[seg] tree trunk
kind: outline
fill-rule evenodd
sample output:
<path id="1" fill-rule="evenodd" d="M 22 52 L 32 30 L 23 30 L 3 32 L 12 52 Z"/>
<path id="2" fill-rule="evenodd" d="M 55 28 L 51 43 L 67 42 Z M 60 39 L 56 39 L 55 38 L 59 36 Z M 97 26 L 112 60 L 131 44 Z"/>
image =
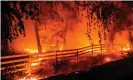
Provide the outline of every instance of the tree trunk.
<path id="1" fill-rule="evenodd" d="M 38 29 L 38 25 L 36 20 L 35 22 L 35 31 L 37 43 L 38 51 L 38 53 L 42 53 L 42 49 L 41 45 L 40 40 Z"/>

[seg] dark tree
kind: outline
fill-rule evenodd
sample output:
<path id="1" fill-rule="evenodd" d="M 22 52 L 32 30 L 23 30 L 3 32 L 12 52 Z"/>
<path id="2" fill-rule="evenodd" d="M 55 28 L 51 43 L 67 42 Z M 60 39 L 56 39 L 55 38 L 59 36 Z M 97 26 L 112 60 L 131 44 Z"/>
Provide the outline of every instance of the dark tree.
<path id="1" fill-rule="evenodd" d="M 23 18 L 29 19 L 27 18 L 31 17 L 32 20 L 38 20 L 37 17 L 39 14 L 39 9 L 38 2 L 34 2 L 28 1 L 30 2 L 26 1 L 28 2 L 22 1 L 2 1 L 1 4 L 1 9 L 2 7 L 1 12 L 1 29 L 2 33 L 1 31 L 2 37 L 1 35 L 2 47 L 2 51 L 6 51 L 9 50 L 9 46 L 8 43 L 9 43 L 13 40 L 15 39 L 20 35 L 26 36 L 24 24 Z"/>

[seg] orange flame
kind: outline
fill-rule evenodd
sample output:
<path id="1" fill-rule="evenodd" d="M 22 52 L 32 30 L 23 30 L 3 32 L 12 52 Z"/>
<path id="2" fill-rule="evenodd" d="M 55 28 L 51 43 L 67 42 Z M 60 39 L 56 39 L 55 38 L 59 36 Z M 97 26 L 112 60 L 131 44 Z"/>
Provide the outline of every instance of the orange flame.
<path id="1" fill-rule="evenodd" d="M 38 80 L 38 79 L 33 77 L 27 78 L 25 77 L 21 79 L 17 79 L 20 80 Z"/>
<path id="2" fill-rule="evenodd" d="M 107 62 L 109 62 L 113 60 L 109 57 L 106 57 L 104 61 Z"/>
<path id="3" fill-rule="evenodd" d="M 36 49 L 24 49 L 25 52 L 30 53 L 38 53 L 38 50 Z M 42 52 L 46 52 L 46 50 L 42 50 Z"/>

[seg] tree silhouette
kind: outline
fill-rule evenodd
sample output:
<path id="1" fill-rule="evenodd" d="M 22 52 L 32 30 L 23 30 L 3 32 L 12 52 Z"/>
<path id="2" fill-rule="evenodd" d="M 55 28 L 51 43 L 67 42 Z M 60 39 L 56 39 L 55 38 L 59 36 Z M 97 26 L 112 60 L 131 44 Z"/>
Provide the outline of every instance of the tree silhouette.
<path id="1" fill-rule="evenodd" d="M 108 1 L 110 2 L 106 1 L 83 1 L 85 2 L 81 1 L 83 2 L 75 2 L 75 5 L 78 6 L 77 10 L 79 10 L 79 7 L 83 7 L 83 10 L 87 9 L 88 16 L 87 17 L 89 21 L 88 21 L 89 23 L 87 23 L 87 29 L 89 29 L 88 26 L 90 27 L 91 25 L 89 24 L 91 23 L 96 20 L 95 19 L 94 17 L 93 19 L 93 14 L 95 13 L 98 19 L 97 23 L 96 24 L 100 22 L 102 22 L 103 26 L 103 31 L 102 29 L 104 36 L 104 40 L 106 40 L 106 36 L 107 36 L 105 31 L 108 30 L 106 31 L 110 32 L 111 36 L 110 35 L 111 41 L 113 41 L 115 32 L 118 32 L 125 29 L 125 27 L 128 27 L 132 25 L 133 23 L 128 20 L 125 19 L 129 16 L 130 12 L 132 15 L 133 11 L 132 10 L 133 6 L 133 2 L 124 2 L 120 1 L 118 2 Z M 99 38 L 99 42 L 100 44 L 102 39 L 101 36 L 102 32 L 100 31 L 98 31 Z M 90 39 L 91 39 L 90 30 L 87 30 L 87 34 L 89 38 Z M 114 23 L 112 24 L 111 25 L 111 20 Z M 98 25 L 99 28 L 102 25 Z M 113 28 L 109 30 L 110 27 L 111 27 Z M 92 40 L 89 41 L 92 43 Z"/>
<path id="2" fill-rule="evenodd" d="M 1 13 L 2 17 L 1 15 L 2 23 L 1 21 L 2 25 L 1 23 L 2 29 L 1 27 L 2 31 L 2 37 L 1 35 L 2 44 L 2 50 L 5 49 L 3 50 L 8 50 L 9 46 L 8 47 L 8 43 L 17 38 L 18 38 L 19 34 L 20 35 L 26 36 L 24 24 L 23 18 L 27 18 L 26 19 L 30 17 L 31 17 L 32 20 L 38 20 L 37 16 L 39 15 L 38 2 L 34 2 L 28 1 L 30 2 L 26 1 L 28 2 L 24 1 L 2 1 L 1 4 L 2 10 L 1 8 Z"/>

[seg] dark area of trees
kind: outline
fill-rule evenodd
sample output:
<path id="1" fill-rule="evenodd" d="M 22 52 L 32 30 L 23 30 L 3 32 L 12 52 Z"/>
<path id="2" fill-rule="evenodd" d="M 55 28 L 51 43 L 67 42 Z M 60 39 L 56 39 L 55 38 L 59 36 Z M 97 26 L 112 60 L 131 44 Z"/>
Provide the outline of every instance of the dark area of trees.
<path id="1" fill-rule="evenodd" d="M 17 38 L 18 38 L 19 35 L 23 35 L 24 37 L 26 36 L 24 23 L 23 18 L 29 19 L 27 18 L 31 17 L 32 20 L 38 20 L 37 16 L 39 15 L 38 3 L 37 2 L 33 2 L 27 1 L 28 2 L 22 1 L 2 1 L 1 4 L 1 22 L 2 20 L 1 24 L 2 22 L 1 26 L 3 27 L 1 29 L 2 33 L 1 31 L 2 37 L 1 35 L 2 48 L 1 46 L 2 50 L 2 51 L 7 52 L 9 51 L 9 47 L 11 46 L 7 45 L 13 40 Z"/>

